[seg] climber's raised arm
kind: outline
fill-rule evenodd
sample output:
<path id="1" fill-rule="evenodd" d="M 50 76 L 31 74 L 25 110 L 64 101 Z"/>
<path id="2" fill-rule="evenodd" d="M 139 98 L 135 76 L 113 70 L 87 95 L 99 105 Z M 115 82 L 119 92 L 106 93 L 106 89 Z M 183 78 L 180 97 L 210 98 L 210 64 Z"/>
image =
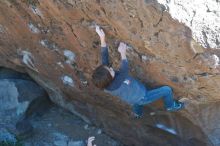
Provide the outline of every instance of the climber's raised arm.
<path id="1" fill-rule="evenodd" d="M 104 65 L 108 66 L 109 65 L 109 61 L 108 57 L 109 57 L 107 44 L 106 43 L 105 38 L 105 34 L 103 30 L 104 29 L 102 29 L 98 26 L 96 26 L 96 31 L 100 38 L 101 44 L 101 53 L 102 61 L 102 65 Z"/>
<path id="2" fill-rule="evenodd" d="M 119 71 L 119 73 L 125 76 L 127 75 L 129 70 L 128 61 L 126 55 L 127 45 L 125 43 L 121 42 L 120 43 L 118 49 L 119 54 L 120 52 L 121 59 L 121 63 Z"/>

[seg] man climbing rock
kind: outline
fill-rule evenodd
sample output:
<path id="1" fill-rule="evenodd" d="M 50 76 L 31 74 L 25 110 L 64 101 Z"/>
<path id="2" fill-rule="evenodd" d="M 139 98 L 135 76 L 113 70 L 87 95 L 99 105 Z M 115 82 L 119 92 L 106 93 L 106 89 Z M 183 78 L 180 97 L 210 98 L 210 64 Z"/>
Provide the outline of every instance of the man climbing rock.
<path id="1" fill-rule="evenodd" d="M 100 38 L 101 42 L 101 47 L 102 65 L 96 68 L 92 76 L 92 80 L 96 87 L 97 87 L 114 96 L 120 97 L 120 99 L 126 102 L 131 105 L 132 105 L 133 109 L 133 113 L 135 117 L 140 118 L 143 114 L 143 106 L 150 103 L 162 98 L 164 102 L 165 109 L 168 111 L 176 111 L 182 109 L 185 105 L 181 102 L 174 100 L 173 95 L 173 93 L 171 87 L 167 86 L 163 86 L 159 88 L 151 90 L 149 90 L 140 82 L 133 78 L 134 77 L 129 76 L 129 70 L 128 61 L 126 55 L 127 46 L 126 44 L 121 42 L 119 45 L 118 50 L 121 56 L 121 63 L 119 71 L 114 71 L 112 67 L 109 66 L 108 53 L 108 48 L 105 39 L 105 34 L 103 30 L 98 26 L 96 26 L 96 31 Z"/>

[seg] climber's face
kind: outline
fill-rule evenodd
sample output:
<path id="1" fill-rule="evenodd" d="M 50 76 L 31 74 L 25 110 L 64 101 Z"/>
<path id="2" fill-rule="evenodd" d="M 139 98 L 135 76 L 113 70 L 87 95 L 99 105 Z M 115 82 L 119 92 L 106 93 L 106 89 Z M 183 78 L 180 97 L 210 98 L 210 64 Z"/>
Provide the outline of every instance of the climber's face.
<path id="1" fill-rule="evenodd" d="M 113 79 L 115 75 L 115 72 L 112 67 L 109 67 L 105 66 L 105 67 L 110 73 L 112 77 Z"/>

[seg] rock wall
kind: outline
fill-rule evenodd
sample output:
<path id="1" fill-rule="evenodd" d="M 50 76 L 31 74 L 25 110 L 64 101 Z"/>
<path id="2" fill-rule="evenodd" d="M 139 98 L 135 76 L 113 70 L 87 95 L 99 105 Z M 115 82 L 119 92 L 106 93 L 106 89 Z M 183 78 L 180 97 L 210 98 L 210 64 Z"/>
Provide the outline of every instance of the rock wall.
<path id="1" fill-rule="evenodd" d="M 164 6 L 150 0 L 75 0 L 25 0 L 19 1 L 7 0 L 0 2 L 0 66 L 11 68 L 22 72 L 26 72 L 46 89 L 52 100 L 56 103 L 82 117 L 85 121 L 93 123 L 103 128 L 105 132 L 118 139 L 127 145 L 197 145 L 204 145 L 219 144 L 219 97 L 220 78 L 219 73 L 219 60 L 220 52 L 218 49 L 204 48 L 193 40 L 190 28 L 172 18 Z M 118 100 L 118 98 L 105 94 L 94 87 L 91 82 L 91 76 L 92 72 L 100 63 L 100 56 L 99 39 L 94 30 L 95 24 L 98 24 L 105 30 L 110 50 L 110 56 L 113 66 L 117 68 L 120 61 L 116 48 L 119 41 L 126 41 L 130 46 L 128 56 L 131 74 L 142 81 L 152 88 L 163 85 L 169 85 L 173 87 L 176 98 L 184 97 L 188 104 L 185 110 L 177 113 L 172 113 L 156 112 L 162 108 L 161 102 L 146 107 L 145 117 L 140 120 L 135 120 L 130 117 L 130 107 Z M 171 133 L 160 129 L 171 129 L 176 132 Z"/>
<path id="2" fill-rule="evenodd" d="M 184 23 L 189 27 L 191 28 L 193 38 L 206 48 L 220 48 L 220 34 L 219 36 L 220 28 L 220 17 L 219 19 L 220 13 L 220 4 L 218 0 L 210 0 L 212 1 L 204 0 L 203 1 L 197 0 L 193 1 L 187 0 L 183 1 L 179 0 L 167 0 L 169 1 L 157 0 L 166 7 L 166 11 L 168 11 L 174 19 L 176 19 L 183 23 Z"/>

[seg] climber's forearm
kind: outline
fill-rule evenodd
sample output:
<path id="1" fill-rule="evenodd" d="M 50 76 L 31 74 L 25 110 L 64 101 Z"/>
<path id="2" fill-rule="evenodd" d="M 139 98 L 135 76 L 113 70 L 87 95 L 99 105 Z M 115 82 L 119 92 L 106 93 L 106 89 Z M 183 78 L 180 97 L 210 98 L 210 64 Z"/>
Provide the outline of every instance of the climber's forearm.
<path id="1" fill-rule="evenodd" d="M 102 64 L 108 66 L 109 64 L 108 55 L 109 57 L 108 53 L 108 50 L 105 39 L 105 34 L 103 30 L 104 29 L 101 29 L 97 24 L 96 26 L 96 31 L 100 38 L 101 44 L 101 52 Z"/>
<path id="2" fill-rule="evenodd" d="M 101 47 L 101 51 L 102 65 L 110 66 L 109 65 L 109 60 L 108 47 Z"/>
<path id="3" fill-rule="evenodd" d="M 106 40 L 105 42 L 105 37 L 100 37 L 101 45 L 101 47 L 107 47 Z"/>
<path id="4" fill-rule="evenodd" d="M 121 60 L 127 60 L 126 54 L 124 53 L 119 54 L 121 55 Z"/>

